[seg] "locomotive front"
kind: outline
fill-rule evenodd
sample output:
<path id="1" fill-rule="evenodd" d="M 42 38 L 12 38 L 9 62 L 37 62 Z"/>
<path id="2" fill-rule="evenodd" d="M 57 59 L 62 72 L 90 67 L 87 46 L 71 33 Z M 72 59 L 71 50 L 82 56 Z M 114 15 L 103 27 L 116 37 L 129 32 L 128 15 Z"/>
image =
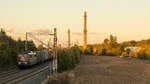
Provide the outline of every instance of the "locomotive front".
<path id="1" fill-rule="evenodd" d="M 29 58 L 28 54 L 24 53 L 23 54 L 19 54 L 17 59 L 18 67 L 23 68 L 24 67 L 28 67 L 30 62 L 30 58 Z"/>

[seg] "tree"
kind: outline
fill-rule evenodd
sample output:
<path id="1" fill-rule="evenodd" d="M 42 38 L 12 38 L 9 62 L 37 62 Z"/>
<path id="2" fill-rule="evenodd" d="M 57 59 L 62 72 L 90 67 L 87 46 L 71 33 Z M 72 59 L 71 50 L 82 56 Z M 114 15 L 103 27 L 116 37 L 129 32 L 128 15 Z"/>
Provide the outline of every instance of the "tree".
<path id="1" fill-rule="evenodd" d="M 28 50 L 33 51 L 37 50 L 36 49 L 36 47 L 33 41 L 31 40 L 32 41 L 27 41 Z"/>
<path id="2" fill-rule="evenodd" d="M 117 37 L 115 35 L 114 40 L 115 44 L 117 41 Z"/>
<path id="3" fill-rule="evenodd" d="M 12 38 L 6 34 L 6 32 L 2 29 L 1 28 L 0 35 L 0 69 L 1 67 L 5 68 L 3 67 L 8 67 L 12 65 L 16 65 L 17 61 L 16 61 L 18 53 L 23 52 L 24 52 L 25 42 L 25 41 L 20 40 L 22 39 L 18 39 L 17 41 Z M 33 41 L 29 41 L 28 44 L 30 50 L 36 50 L 35 43 L 34 45 Z"/>
<path id="4" fill-rule="evenodd" d="M 130 54 L 131 51 L 128 47 L 126 50 L 127 54 Z"/>
<path id="5" fill-rule="evenodd" d="M 18 41 L 18 51 L 20 52 L 24 52 L 25 50 L 25 42 L 23 41 L 19 38 Z"/>
<path id="6" fill-rule="evenodd" d="M 121 45 L 120 49 L 123 53 L 124 51 L 125 46 L 121 44 Z"/>
<path id="7" fill-rule="evenodd" d="M 108 43 L 110 41 L 108 39 L 104 39 L 104 43 Z"/>
<path id="8" fill-rule="evenodd" d="M 104 55 L 105 57 L 106 53 L 106 48 L 103 48 L 102 51 L 102 55 Z"/>
<path id="9" fill-rule="evenodd" d="M 90 54 L 93 54 L 93 46 L 90 46 L 89 51 Z"/>
<path id="10" fill-rule="evenodd" d="M 114 39 L 114 38 L 111 34 L 110 36 L 110 42 L 113 43 Z"/>
<path id="11" fill-rule="evenodd" d="M 132 46 L 136 46 L 137 42 L 134 40 L 133 40 L 130 42 Z"/>
<path id="12" fill-rule="evenodd" d="M 148 54 L 147 56 L 145 50 L 142 50 L 138 52 L 138 58 L 143 59 L 148 59 L 148 56 L 147 58 Z"/>

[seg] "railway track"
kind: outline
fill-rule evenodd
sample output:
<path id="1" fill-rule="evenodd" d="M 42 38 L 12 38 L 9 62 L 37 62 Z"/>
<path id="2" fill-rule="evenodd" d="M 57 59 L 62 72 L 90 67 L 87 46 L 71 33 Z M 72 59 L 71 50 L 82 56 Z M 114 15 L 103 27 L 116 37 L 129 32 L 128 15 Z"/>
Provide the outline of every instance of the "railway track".
<path id="1" fill-rule="evenodd" d="M 49 67 L 47 66 L 43 68 L 36 71 L 33 71 L 27 74 L 22 75 L 17 77 L 10 80 L 8 80 L 2 83 L 3 84 L 15 84 L 21 81 L 31 77 L 35 75 L 40 73 L 41 72 L 46 71 L 44 70 L 48 70 Z"/>
<path id="2" fill-rule="evenodd" d="M 10 75 L 20 72 L 22 70 L 16 69 L 14 69 L 9 71 L 1 73 L 0 74 L 0 78 L 9 76 Z"/>
<path id="3" fill-rule="evenodd" d="M 42 71 L 44 68 L 44 70 L 47 69 L 47 70 L 49 69 L 44 67 L 48 67 L 49 63 L 49 62 L 46 63 L 40 65 L 34 66 L 28 69 L 22 70 L 17 69 L 19 70 L 15 69 L 17 70 L 13 70 L 6 72 L 0 73 L 0 84 L 13 84 L 11 83 L 8 82 L 19 80 L 19 81 L 27 79 L 29 76 L 25 77 L 26 75 L 30 75 L 31 76 L 30 74 L 32 74 L 33 77 L 33 72 L 35 76 L 37 73 L 36 74 L 34 73 L 38 71 L 38 73 L 40 73 L 39 70 Z M 12 83 L 14 84 L 16 83 Z"/>

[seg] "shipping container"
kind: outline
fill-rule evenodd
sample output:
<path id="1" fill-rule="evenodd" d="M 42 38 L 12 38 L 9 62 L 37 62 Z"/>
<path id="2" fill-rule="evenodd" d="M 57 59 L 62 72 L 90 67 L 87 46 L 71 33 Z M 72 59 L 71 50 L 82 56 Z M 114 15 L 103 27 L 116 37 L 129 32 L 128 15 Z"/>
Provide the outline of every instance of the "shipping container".
<path id="1" fill-rule="evenodd" d="M 48 51 L 45 51 L 45 60 L 46 62 L 49 58 Z"/>
<path id="2" fill-rule="evenodd" d="M 40 51 L 37 51 L 36 54 L 37 58 L 37 62 L 39 65 L 42 61 Z"/>
<path id="3" fill-rule="evenodd" d="M 43 51 L 41 51 L 41 61 L 44 62 L 45 60 L 45 52 Z"/>
<path id="4" fill-rule="evenodd" d="M 53 52 L 51 51 L 49 51 L 49 57 L 51 61 L 53 58 Z"/>

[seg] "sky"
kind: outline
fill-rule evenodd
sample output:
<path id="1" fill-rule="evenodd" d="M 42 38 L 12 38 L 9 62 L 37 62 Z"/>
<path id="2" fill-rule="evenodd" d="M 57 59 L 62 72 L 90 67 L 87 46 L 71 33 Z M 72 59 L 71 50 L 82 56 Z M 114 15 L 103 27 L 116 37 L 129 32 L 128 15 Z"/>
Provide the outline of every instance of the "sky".
<path id="1" fill-rule="evenodd" d="M 150 37 L 150 10 L 149 12 L 150 6 L 150 0 L 0 0 L 0 28 L 4 28 L 11 36 L 15 38 L 19 38 L 19 37 L 23 39 L 25 38 L 25 32 L 44 32 L 49 30 L 53 32 L 53 28 L 57 28 L 58 32 L 58 39 L 59 43 L 63 45 L 67 45 L 67 29 L 71 29 L 71 43 L 77 43 L 81 45 L 83 41 L 83 35 L 84 11 L 87 11 L 87 22 L 88 40 L 88 44 L 94 44 L 103 42 L 104 38 L 109 38 L 110 34 L 111 34 L 118 37 L 117 38 L 119 42 L 132 40 L 136 40 L 149 39 Z"/>

